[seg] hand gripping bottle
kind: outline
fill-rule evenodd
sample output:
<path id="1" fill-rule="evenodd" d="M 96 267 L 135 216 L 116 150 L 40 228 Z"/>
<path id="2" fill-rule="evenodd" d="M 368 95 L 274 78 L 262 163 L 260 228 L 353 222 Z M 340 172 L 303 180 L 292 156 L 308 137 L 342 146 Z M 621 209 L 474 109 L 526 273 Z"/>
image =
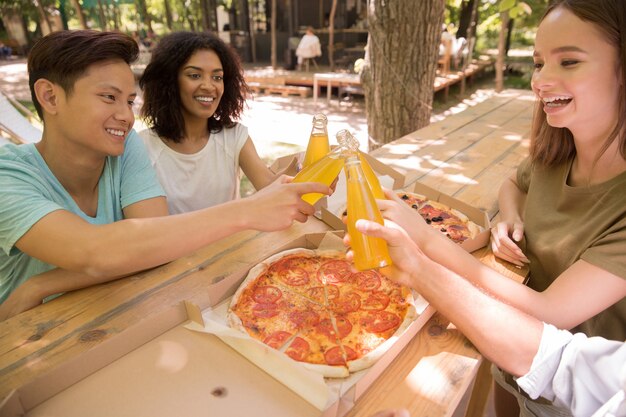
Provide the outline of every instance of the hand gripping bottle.
<path id="1" fill-rule="evenodd" d="M 302 165 L 303 169 L 311 165 L 321 159 L 330 152 L 329 140 L 327 130 L 327 117 L 323 114 L 316 114 L 313 118 L 312 124 L 313 124 L 307 148 L 305 154 L 304 160 Z"/>
<path id="2" fill-rule="evenodd" d="M 337 135 L 339 146 L 314 163 L 302 169 L 295 177 L 293 182 L 319 182 L 324 184 L 330 186 L 340 173 L 344 165 L 346 153 L 349 152 L 354 155 L 357 155 L 358 149 L 358 141 L 346 131 L 347 135 Z M 302 199 L 312 205 L 313 205 L 324 195 L 319 193 L 311 193 L 302 195 Z"/>
<path id="3" fill-rule="evenodd" d="M 347 151 L 344 169 L 347 183 L 347 225 L 351 240 L 351 244 L 354 254 L 355 267 L 359 270 L 364 270 L 389 266 L 392 262 L 388 252 L 387 243 L 382 239 L 364 235 L 356 229 L 355 224 L 358 219 L 364 219 L 383 224 L 383 219 L 376 204 L 375 199 L 365 174 L 357 151 Z M 351 135 L 346 131 L 342 131 L 337 134 L 339 142 L 339 135 Z"/>

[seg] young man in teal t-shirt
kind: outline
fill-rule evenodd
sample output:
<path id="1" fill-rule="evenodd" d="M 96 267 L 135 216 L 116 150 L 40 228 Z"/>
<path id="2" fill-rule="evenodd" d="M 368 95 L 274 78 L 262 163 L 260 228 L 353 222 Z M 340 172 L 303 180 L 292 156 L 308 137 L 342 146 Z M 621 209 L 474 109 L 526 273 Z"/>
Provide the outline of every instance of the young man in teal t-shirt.
<path id="1" fill-rule="evenodd" d="M 5 145 L 0 151 L 0 321 L 40 304 L 46 297 L 108 281 L 174 260 L 216 240 L 245 229 L 271 231 L 289 227 L 294 220 L 303 222 L 315 209 L 300 198 L 302 194 L 313 192 L 330 193 L 329 188 L 321 184 L 307 183 L 294 184 L 283 178 L 249 198 L 181 215 L 168 216 L 166 200 L 141 144 L 132 128 L 134 121 L 132 107 L 136 94 L 134 77 L 129 65 L 138 56 L 138 48 L 132 37 L 119 33 L 82 30 L 55 32 L 41 39 L 33 46 L 28 59 L 29 83 L 33 102 L 44 125 L 42 140 L 34 145 Z"/>

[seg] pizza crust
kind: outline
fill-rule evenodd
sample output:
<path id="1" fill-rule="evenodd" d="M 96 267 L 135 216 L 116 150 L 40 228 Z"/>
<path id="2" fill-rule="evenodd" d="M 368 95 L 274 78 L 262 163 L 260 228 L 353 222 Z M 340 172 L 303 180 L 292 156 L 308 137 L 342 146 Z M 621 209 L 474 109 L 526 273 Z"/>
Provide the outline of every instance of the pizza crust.
<path id="1" fill-rule="evenodd" d="M 403 320 L 392 336 L 374 349 L 358 359 L 348 362 L 345 366 L 311 363 L 297 361 L 305 368 L 328 378 L 346 378 L 350 373 L 365 369 L 371 366 L 384 354 L 395 341 L 411 324 L 417 316 L 411 291 L 404 289 L 409 292 L 405 296 L 408 306 Z M 309 257 L 323 256 L 334 258 L 345 259 L 345 253 L 337 250 L 313 250 L 302 248 L 296 248 L 287 250 L 274 254 L 253 267 L 248 273 L 233 296 L 228 309 L 227 318 L 229 326 L 246 334 L 248 333 L 241 319 L 233 310 L 237 305 L 248 286 L 252 285 L 259 276 L 269 269 L 270 265 L 286 257 L 293 255 L 303 255 Z M 294 335 L 278 350 L 284 352 L 296 335 Z"/>
<path id="2" fill-rule="evenodd" d="M 414 304 L 413 296 L 411 298 L 411 302 L 405 316 L 403 321 L 393 335 L 386 340 L 372 351 L 368 353 L 361 358 L 348 362 L 348 368 L 351 373 L 366 369 L 370 367 L 380 359 L 389 349 L 395 342 L 413 322 L 417 317 L 417 313 Z"/>

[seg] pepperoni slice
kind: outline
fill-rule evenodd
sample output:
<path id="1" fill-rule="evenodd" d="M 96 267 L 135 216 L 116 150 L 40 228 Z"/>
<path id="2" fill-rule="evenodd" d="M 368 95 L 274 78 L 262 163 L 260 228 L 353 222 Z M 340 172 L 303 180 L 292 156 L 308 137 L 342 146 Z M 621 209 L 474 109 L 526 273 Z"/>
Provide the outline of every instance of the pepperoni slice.
<path id="1" fill-rule="evenodd" d="M 350 265 L 347 261 L 343 260 L 331 260 L 321 265 L 321 267 L 319 268 L 317 277 L 320 282 L 324 282 L 324 278 L 326 283 L 333 284 L 344 282 L 349 278 L 352 273 Z"/>
<path id="2" fill-rule="evenodd" d="M 364 327 L 368 332 L 375 333 L 382 333 L 396 327 L 400 325 L 400 319 L 398 315 L 385 311 L 376 311 L 378 312 L 368 313 L 367 316 L 362 319 L 362 323 Z"/>
<path id="3" fill-rule="evenodd" d="M 290 312 L 288 316 L 290 321 L 296 325 L 300 329 L 316 326 L 320 321 L 319 315 L 315 312 L 310 310 L 304 311 L 294 311 Z"/>
<path id="4" fill-rule="evenodd" d="M 449 226 L 448 227 L 447 234 L 449 238 L 458 243 L 462 242 L 468 238 L 465 232 L 467 230 L 465 226 L 459 225 L 451 225 Z"/>
<path id="5" fill-rule="evenodd" d="M 340 365 L 346 365 L 346 362 L 344 358 L 343 353 L 340 348 L 340 347 L 336 346 L 324 352 L 324 357 L 327 364 L 335 366 Z"/>
<path id="6" fill-rule="evenodd" d="M 368 311 L 378 311 L 383 310 L 389 305 L 390 301 L 390 297 L 384 293 L 379 291 L 373 291 L 361 304 L 361 309 Z"/>
<path id="7" fill-rule="evenodd" d="M 291 333 L 284 331 L 276 331 L 264 339 L 263 343 L 275 349 L 280 349 L 284 344 L 292 335 Z"/>
<path id="8" fill-rule="evenodd" d="M 303 361 L 307 357 L 310 350 L 310 346 L 307 341 L 300 337 L 296 337 L 287 349 L 285 353 L 293 359 L 297 361 Z"/>
<path id="9" fill-rule="evenodd" d="M 297 267 L 289 269 L 283 269 L 278 272 L 279 279 L 289 285 L 294 286 L 301 286 L 307 284 L 309 281 L 309 275 L 304 269 Z"/>
<path id="10" fill-rule="evenodd" d="M 255 317 L 262 318 L 270 318 L 275 316 L 279 313 L 277 305 L 272 303 L 261 303 L 253 305 L 252 312 Z"/>
<path id="11" fill-rule="evenodd" d="M 255 288 L 252 297 L 257 303 L 274 303 L 280 299 L 283 293 L 277 287 L 271 286 L 263 286 Z"/>
<path id="12" fill-rule="evenodd" d="M 330 306 L 332 310 L 338 313 L 343 314 L 356 311 L 361 307 L 361 297 L 355 292 L 351 292 L 340 297 L 330 300 Z"/>
<path id="13" fill-rule="evenodd" d="M 380 276 L 378 272 L 371 270 L 355 273 L 353 277 L 356 281 L 356 282 L 359 289 L 365 291 L 371 291 L 375 290 L 379 288 L 381 284 Z"/>

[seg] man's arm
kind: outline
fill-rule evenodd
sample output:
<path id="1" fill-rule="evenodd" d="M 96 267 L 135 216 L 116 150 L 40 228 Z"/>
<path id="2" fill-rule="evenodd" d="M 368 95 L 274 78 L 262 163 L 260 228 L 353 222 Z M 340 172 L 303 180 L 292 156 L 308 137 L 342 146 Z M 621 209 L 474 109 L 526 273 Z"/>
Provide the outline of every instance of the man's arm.
<path id="1" fill-rule="evenodd" d="M 289 227 L 294 220 L 304 222 L 314 211 L 313 207 L 301 199 L 302 194 L 313 192 L 329 194 L 330 190 L 327 186 L 317 183 L 287 183 L 281 179 L 244 200 L 237 200 L 194 212 L 172 216 L 143 218 L 131 218 L 105 225 L 93 225 L 66 210 L 58 210 L 50 213 L 39 220 L 14 245 L 23 252 L 42 261 L 70 271 L 82 272 L 95 277 L 116 277 L 160 265 L 186 255 L 199 248 L 242 230 L 251 229 L 262 231 L 280 230 Z"/>
<path id="2" fill-rule="evenodd" d="M 496 364 L 514 375 L 522 375 L 528 371 L 539 345 L 542 329 L 542 322 L 492 297 L 457 274 L 427 257 L 405 231 L 392 222 L 386 221 L 386 227 L 370 221 L 358 220 L 357 227 L 360 231 L 368 235 L 385 239 L 388 243 L 389 251 L 393 261 L 393 266 L 382 270 L 392 279 L 404 285 L 414 288 L 439 311 L 448 318 L 475 344 L 479 351 Z"/>

